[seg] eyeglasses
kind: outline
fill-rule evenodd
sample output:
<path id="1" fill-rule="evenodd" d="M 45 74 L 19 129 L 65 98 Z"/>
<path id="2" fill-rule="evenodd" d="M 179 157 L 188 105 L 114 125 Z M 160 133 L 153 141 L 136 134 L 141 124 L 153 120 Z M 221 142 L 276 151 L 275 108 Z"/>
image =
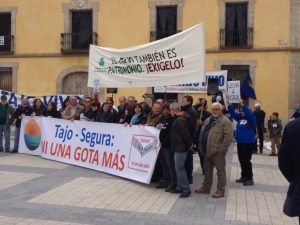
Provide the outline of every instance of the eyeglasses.
<path id="1" fill-rule="evenodd" d="M 92 102 L 89 100 L 85 100 L 85 102 L 90 103 L 88 102 Z"/>

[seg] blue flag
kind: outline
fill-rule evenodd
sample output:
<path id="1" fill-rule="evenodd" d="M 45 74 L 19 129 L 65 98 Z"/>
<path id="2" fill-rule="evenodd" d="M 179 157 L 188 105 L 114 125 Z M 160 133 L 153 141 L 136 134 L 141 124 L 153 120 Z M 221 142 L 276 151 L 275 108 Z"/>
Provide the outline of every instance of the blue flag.
<path id="1" fill-rule="evenodd" d="M 248 97 L 256 100 L 256 96 L 255 91 L 252 85 L 252 81 L 250 75 L 249 73 L 243 82 L 241 88 L 241 94 Z"/>

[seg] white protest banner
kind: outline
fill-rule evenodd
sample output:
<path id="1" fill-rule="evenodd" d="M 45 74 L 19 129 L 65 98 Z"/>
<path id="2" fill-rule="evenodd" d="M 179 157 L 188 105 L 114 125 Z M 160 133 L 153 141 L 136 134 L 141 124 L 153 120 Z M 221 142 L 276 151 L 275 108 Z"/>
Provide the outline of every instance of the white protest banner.
<path id="1" fill-rule="evenodd" d="M 207 82 L 209 78 L 218 78 L 219 80 L 219 90 L 222 91 L 226 91 L 227 89 L 227 70 L 222 70 L 220 71 L 206 71 L 206 81 L 204 82 L 191 83 L 187 84 L 183 84 L 167 86 L 154 87 L 154 92 L 157 93 L 207 93 Z"/>
<path id="2" fill-rule="evenodd" d="M 82 121 L 72 121 L 43 117 L 25 117 L 22 121 L 22 127 L 20 135 L 19 152 L 34 155 L 39 155 L 43 158 L 62 162 L 112 174 L 126 178 L 149 184 L 151 179 L 159 151 L 159 130 L 153 127 L 135 126 L 127 127 L 123 126 L 125 125 Z"/>
<path id="3" fill-rule="evenodd" d="M 28 99 L 30 105 L 32 106 L 33 104 L 33 100 L 36 98 L 40 98 L 45 106 L 49 104 L 48 103 L 52 101 L 56 103 L 57 105 L 57 109 L 59 109 L 66 98 L 70 97 L 70 95 L 61 95 L 43 96 L 29 96 L 8 91 L 4 90 L 0 90 L 0 95 L 6 95 L 8 100 L 8 104 L 16 108 L 17 107 L 21 104 L 21 100 L 24 98 Z M 83 95 L 79 95 L 75 97 L 79 100 L 83 97 Z"/>
<path id="4" fill-rule="evenodd" d="M 204 25 L 202 23 L 182 32 L 163 39 L 146 44 L 129 48 L 123 49 L 102 48 L 94 45 L 90 45 L 89 58 L 89 68 L 88 87 L 94 87 L 94 79 L 100 79 L 101 86 L 113 88 L 128 87 L 150 87 L 181 84 L 189 82 L 203 82 L 205 79 L 205 57 L 204 34 Z"/>
<path id="5" fill-rule="evenodd" d="M 231 103 L 239 103 L 240 101 L 240 81 L 229 81 L 227 82 L 228 92 L 228 102 Z"/>

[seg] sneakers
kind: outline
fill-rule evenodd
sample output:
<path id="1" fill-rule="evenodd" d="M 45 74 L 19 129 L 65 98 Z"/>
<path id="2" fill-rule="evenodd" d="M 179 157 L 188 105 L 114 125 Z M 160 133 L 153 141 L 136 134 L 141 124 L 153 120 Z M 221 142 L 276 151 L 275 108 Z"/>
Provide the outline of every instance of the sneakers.
<path id="1" fill-rule="evenodd" d="M 248 180 L 246 179 L 248 178 L 242 177 L 234 181 L 237 183 L 243 183 Z"/>
<path id="2" fill-rule="evenodd" d="M 191 191 L 187 191 L 189 192 L 182 192 L 179 196 L 179 198 L 186 198 L 190 196 L 191 195 Z"/>
<path id="3" fill-rule="evenodd" d="M 243 181 L 243 185 L 246 186 L 253 186 L 254 184 L 253 179 L 247 179 L 244 183 Z"/>
<path id="4" fill-rule="evenodd" d="M 218 192 L 216 192 L 213 194 L 212 195 L 213 198 L 219 198 L 224 197 L 224 192 L 216 191 Z"/>
<path id="5" fill-rule="evenodd" d="M 193 191 L 196 193 L 197 193 L 201 194 L 199 193 L 208 194 L 211 193 L 205 189 L 201 187 L 202 188 L 199 188 Z"/>

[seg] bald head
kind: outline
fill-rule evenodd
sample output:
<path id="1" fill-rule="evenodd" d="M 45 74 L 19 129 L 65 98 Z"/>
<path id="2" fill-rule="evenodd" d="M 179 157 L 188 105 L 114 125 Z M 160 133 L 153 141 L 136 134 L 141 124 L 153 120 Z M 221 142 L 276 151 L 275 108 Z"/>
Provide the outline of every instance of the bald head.
<path id="1" fill-rule="evenodd" d="M 222 113 L 223 109 L 223 105 L 218 102 L 214 102 L 216 103 L 213 103 L 211 107 L 212 115 L 215 117 L 220 117 L 218 116 L 222 115 L 223 111 Z"/>

